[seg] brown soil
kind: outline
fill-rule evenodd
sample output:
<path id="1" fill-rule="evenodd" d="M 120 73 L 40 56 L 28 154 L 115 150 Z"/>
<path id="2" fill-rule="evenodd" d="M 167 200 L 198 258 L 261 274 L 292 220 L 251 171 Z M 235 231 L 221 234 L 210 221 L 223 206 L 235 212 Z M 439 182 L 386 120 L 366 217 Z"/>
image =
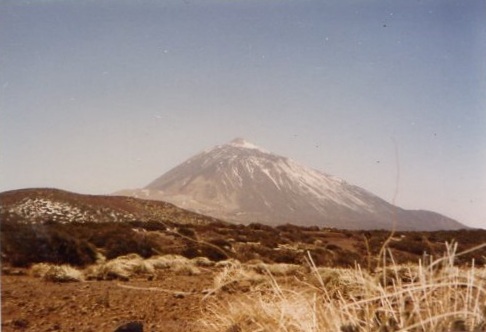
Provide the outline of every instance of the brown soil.
<path id="1" fill-rule="evenodd" d="M 204 327 L 197 321 L 202 317 L 204 290 L 212 287 L 213 273 L 209 271 L 197 276 L 182 276 L 166 272 L 160 273 L 156 280 L 132 280 L 127 282 L 111 281 L 93 281 L 69 283 L 58 283 L 48 282 L 25 275 L 21 276 L 2 275 L 2 323 L 1 330 L 5 332 L 14 331 L 94 331 L 113 331 L 119 326 L 132 321 L 143 321 L 144 331 L 204 331 Z"/>

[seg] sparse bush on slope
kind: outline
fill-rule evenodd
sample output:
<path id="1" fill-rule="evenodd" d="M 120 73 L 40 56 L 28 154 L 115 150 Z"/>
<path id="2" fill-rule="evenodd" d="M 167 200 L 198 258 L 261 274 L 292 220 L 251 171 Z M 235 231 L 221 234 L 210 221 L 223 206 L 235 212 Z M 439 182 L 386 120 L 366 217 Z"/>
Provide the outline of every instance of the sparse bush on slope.
<path id="1" fill-rule="evenodd" d="M 83 266 L 95 262 L 96 258 L 96 249 L 90 244 L 56 228 L 52 225 L 30 224 L 2 223 L 2 252 L 6 260 L 12 265 L 25 267 L 35 263 L 42 262 L 58 264 L 68 264 L 78 266 Z"/>

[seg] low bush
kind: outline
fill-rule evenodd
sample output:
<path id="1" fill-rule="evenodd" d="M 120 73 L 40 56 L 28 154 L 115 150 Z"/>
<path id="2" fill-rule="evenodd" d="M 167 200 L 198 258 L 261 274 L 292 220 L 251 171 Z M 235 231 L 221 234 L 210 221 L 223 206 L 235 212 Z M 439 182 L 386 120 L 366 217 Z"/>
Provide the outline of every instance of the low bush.
<path id="1" fill-rule="evenodd" d="M 110 259 L 129 254 L 134 253 L 146 258 L 152 256 L 156 252 L 155 248 L 156 244 L 151 241 L 149 237 L 144 234 L 140 234 L 130 230 L 130 231 L 123 234 L 118 233 L 116 234 L 112 234 L 106 238 L 106 242 L 104 246 L 106 253 L 106 257 Z"/>
<path id="2" fill-rule="evenodd" d="M 153 275 L 154 271 L 154 267 L 150 262 L 146 262 L 143 258 L 136 254 L 128 254 L 130 255 L 121 256 L 103 263 L 91 266 L 86 270 L 86 274 L 89 279 L 110 280 L 115 279 L 126 280 L 135 275 Z"/>
<path id="3" fill-rule="evenodd" d="M 211 266 L 213 263 L 204 258 L 190 260 L 182 256 L 174 255 L 152 256 L 151 258 L 145 259 L 136 254 L 128 254 L 130 255 L 120 256 L 114 259 L 95 265 L 88 267 L 85 272 L 88 279 L 107 280 L 117 279 L 126 281 L 136 277 L 148 277 L 152 278 L 156 276 L 158 270 L 169 270 L 179 275 L 197 275 L 201 273 L 199 266 Z"/>
<path id="4" fill-rule="evenodd" d="M 186 244 L 186 248 L 182 252 L 183 256 L 191 259 L 198 257 L 206 257 L 212 261 L 220 261 L 226 259 L 230 257 L 229 251 L 227 249 L 211 243 L 200 242 L 196 243 L 191 242 Z"/>
<path id="5" fill-rule="evenodd" d="M 2 252 L 6 260 L 14 266 L 25 267 L 29 266 L 34 263 L 43 262 L 58 264 L 68 264 L 78 266 L 83 266 L 96 262 L 96 248 L 86 241 L 77 238 L 59 229 L 54 225 L 30 224 L 2 224 Z"/>
<path id="6" fill-rule="evenodd" d="M 196 238 L 196 234 L 195 230 L 187 226 L 180 226 L 177 230 L 178 233 L 184 236 L 195 239 Z"/>
<path id="7" fill-rule="evenodd" d="M 68 265 L 52 265 L 46 272 L 42 279 L 47 281 L 58 282 L 76 282 L 83 281 L 84 279 L 82 272 Z"/>
<path id="8" fill-rule="evenodd" d="M 47 281 L 58 282 L 76 282 L 83 281 L 84 277 L 82 272 L 68 265 L 57 265 L 44 263 L 33 264 L 30 270 L 31 275 L 35 277 L 41 278 Z"/>
<path id="9" fill-rule="evenodd" d="M 390 248 L 399 250 L 412 253 L 419 256 L 425 253 L 430 253 L 431 249 L 425 241 L 421 237 L 417 236 L 411 237 L 407 236 L 398 241 L 392 241 L 388 244 Z"/>

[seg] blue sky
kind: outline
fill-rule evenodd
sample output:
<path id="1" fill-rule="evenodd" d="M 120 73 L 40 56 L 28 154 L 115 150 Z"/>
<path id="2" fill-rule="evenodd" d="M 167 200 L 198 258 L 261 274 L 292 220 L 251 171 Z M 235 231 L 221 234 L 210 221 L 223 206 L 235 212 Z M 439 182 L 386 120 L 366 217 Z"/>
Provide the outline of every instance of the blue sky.
<path id="1" fill-rule="evenodd" d="M 0 4 L 0 190 L 45 186 L 85 193 L 103 194 L 126 188 L 142 187 L 195 153 L 240 136 L 273 152 L 290 157 L 304 164 L 340 177 L 391 201 L 398 188 L 397 205 L 405 208 L 436 210 L 471 226 L 486 227 L 486 56 L 486 2 L 482 0 L 319 0 L 165 0 L 102 0 L 98 1 L 50 0 L 29 1 L 3 0 Z"/>

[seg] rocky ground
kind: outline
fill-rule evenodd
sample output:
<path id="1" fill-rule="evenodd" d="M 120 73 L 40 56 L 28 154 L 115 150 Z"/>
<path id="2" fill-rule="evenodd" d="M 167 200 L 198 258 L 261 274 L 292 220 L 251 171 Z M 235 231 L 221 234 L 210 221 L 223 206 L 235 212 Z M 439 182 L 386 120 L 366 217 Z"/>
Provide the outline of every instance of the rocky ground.
<path id="1" fill-rule="evenodd" d="M 109 332 L 114 331 L 121 325 L 134 321 L 142 321 L 144 331 L 204 331 L 204 326 L 199 323 L 205 303 L 203 299 L 205 290 L 212 286 L 213 272 L 208 270 L 197 276 L 186 276 L 176 275 L 168 271 L 161 272 L 155 280 L 131 280 L 126 282 L 114 281 L 92 281 L 65 283 L 53 283 L 26 275 L 2 275 L 2 321 L 1 330 L 5 332 L 14 331 L 78 331 Z"/>

